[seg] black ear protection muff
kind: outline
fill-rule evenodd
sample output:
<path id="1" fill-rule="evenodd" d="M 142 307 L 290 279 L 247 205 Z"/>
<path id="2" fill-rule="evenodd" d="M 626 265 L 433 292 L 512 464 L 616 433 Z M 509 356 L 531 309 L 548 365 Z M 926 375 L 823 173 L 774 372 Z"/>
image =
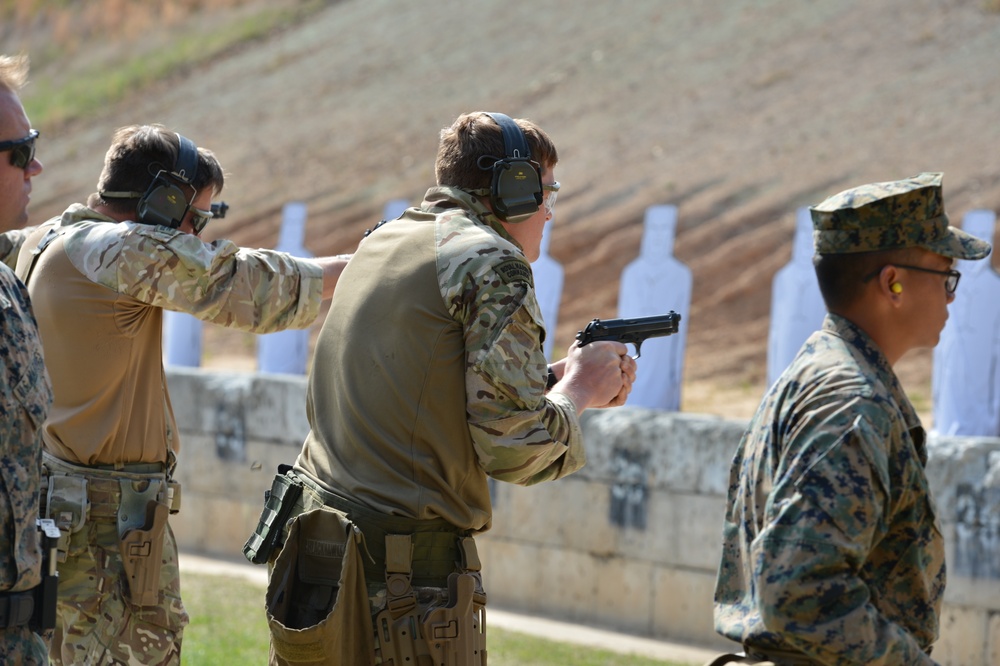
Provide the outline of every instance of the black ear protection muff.
<path id="1" fill-rule="evenodd" d="M 507 115 L 500 113 L 487 113 L 501 128 L 504 144 L 505 155 L 503 159 L 498 160 L 485 167 L 482 162 L 491 158 L 481 158 L 480 167 L 493 171 L 490 193 L 490 201 L 493 212 L 500 220 L 513 223 L 523 221 L 539 210 L 543 200 L 543 191 L 540 165 L 531 159 L 528 143 L 520 127 Z"/>
<path id="2" fill-rule="evenodd" d="M 184 136 L 177 134 L 179 142 L 177 156 L 171 171 L 161 170 L 157 173 L 149 187 L 141 197 L 137 205 L 138 221 L 146 224 L 167 226 L 175 229 L 180 227 L 191 203 L 186 197 L 181 185 L 192 185 L 197 173 L 198 154 L 196 145 Z"/>

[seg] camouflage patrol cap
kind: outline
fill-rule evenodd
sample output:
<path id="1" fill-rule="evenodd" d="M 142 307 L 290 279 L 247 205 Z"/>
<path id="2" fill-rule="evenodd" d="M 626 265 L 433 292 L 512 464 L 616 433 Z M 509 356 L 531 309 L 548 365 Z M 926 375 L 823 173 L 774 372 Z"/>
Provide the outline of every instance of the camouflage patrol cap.
<path id="1" fill-rule="evenodd" d="M 944 208 L 941 184 L 943 173 L 923 173 L 907 179 L 863 185 L 841 192 L 810 208 L 813 223 L 815 253 L 820 254 L 839 254 L 918 247 L 949 257 L 968 260 L 982 259 L 991 252 L 990 244 L 950 225 Z"/>

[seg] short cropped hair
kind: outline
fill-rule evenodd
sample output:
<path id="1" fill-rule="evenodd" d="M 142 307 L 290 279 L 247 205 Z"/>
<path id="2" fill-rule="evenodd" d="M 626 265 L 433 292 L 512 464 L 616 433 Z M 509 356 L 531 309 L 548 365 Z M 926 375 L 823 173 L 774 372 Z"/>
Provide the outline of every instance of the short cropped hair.
<path id="1" fill-rule="evenodd" d="M 27 80 L 29 68 L 29 60 L 26 55 L 21 54 L 16 56 L 0 55 L 0 90 L 5 90 L 11 92 L 16 93 L 23 87 Z"/>
<path id="2" fill-rule="evenodd" d="M 435 168 L 437 184 L 469 190 L 488 189 L 492 181 L 492 161 L 485 159 L 481 165 L 480 160 L 485 156 L 503 159 L 505 150 L 501 127 L 486 113 L 479 111 L 460 115 L 450 127 L 441 130 L 439 147 Z M 531 121 L 523 119 L 514 119 L 526 137 L 532 159 L 541 165 L 542 173 L 554 167 L 558 161 L 557 150 L 547 134 Z"/>
<path id="3" fill-rule="evenodd" d="M 179 140 L 176 133 L 159 124 L 125 126 L 117 130 L 105 158 L 104 166 L 97 185 L 98 192 L 90 196 L 88 206 L 102 205 L 116 212 L 127 214 L 134 213 L 139 198 L 149 187 L 158 172 L 162 170 L 169 172 L 173 169 L 179 150 Z M 213 152 L 199 146 L 197 171 L 191 185 L 197 193 L 211 187 L 215 197 L 222 191 L 224 184 L 224 172 Z M 132 193 L 133 197 L 103 197 L 104 192 Z"/>
<path id="4" fill-rule="evenodd" d="M 919 247 L 865 252 L 814 255 L 813 262 L 819 285 L 820 291 L 828 310 L 839 311 L 851 306 L 858 300 L 863 292 L 864 280 L 888 264 L 901 263 L 910 263 L 913 259 L 913 255 L 919 252 Z"/>

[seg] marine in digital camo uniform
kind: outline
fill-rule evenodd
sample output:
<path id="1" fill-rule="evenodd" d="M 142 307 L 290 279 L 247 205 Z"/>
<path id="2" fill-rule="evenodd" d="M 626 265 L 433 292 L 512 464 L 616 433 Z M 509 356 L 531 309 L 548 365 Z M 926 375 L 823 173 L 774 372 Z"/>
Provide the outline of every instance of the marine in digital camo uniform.
<path id="1" fill-rule="evenodd" d="M 31 294 L 54 389 L 54 405 L 44 426 L 43 507 L 62 529 L 58 620 L 51 654 L 54 664 L 112 663 L 179 664 L 182 632 L 189 619 L 180 598 L 176 544 L 166 516 L 179 508 L 179 488 L 171 477 L 179 444 L 162 362 L 162 309 L 188 312 L 205 321 L 259 333 L 306 326 L 316 318 L 323 296 L 329 296 L 346 259 L 305 260 L 274 251 L 243 249 L 228 241 L 205 242 L 197 236 L 212 216 L 212 198 L 222 190 L 224 176 L 215 155 L 159 125 L 119 128 L 108 151 L 96 194 L 30 232 L 20 249 L 16 268 Z"/>
<path id="2" fill-rule="evenodd" d="M 715 595 L 716 631 L 743 645 L 750 659 L 735 663 L 907 665 L 935 664 L 929 653 L 937 637 L 945 582 L 945 549 L 924 469 L 927 461 L 926 434 L 892 367 L 909 350 L 936 345 L 958 282 L 953 259 L 977 260 L 988 256 L 991 245 L 949 225 L 943 203 L 940 173 L 925 173 L 909 179 L 861 186 L 841 193 L 812 208 L 817 274 L 828 313 L 822 329 L 806 340 L 797 357 L 766 394 L 738 448 L 731 471 L 722 556 Z"/>
<path id="3" fill-rule="evenodd" d="M 47 664 L 48 636 L 30 626 L 35 600 L 34 591 L 41 582 L 41 556 L 36 525 L 40 479 L 41 445 L 40 429 L 52 399 L 51 386 L 44 365 L 41 343 L 27 292 L 6 263 L 0 263 L 0 524 L 2 528 L 0 555 L 0 664 Z M 32 178 L 42 172 L 42 165 L 34 156 L 35 135 L 17 94 L 27 77 L 28 63 L 24 56 L 0 56 L 0 233 L 25 225 Z M 8 261 L 12 245 L 0 235 L 0 259 Z"/>
<path id="4" fill-rule="evenodd" d="M 272 634 L 272 663 L 384 664 L 485 664 L 485 593 L 473 535 L 489 529 L 492 517 L 488 478 L 526 485 L 561 478 L 579 469 L 586 462 L 578 416 L 585 408 L 623 404 L 635 375 L 635 363 L 619 342 L 573 348 L 555 370 L 557 382 L 550 391 L 542 342 L 545 333 L 528 264 L 539 256 L 543 228 L 554 204 L 556 149 L 545 133 L 531 122 L 477 112 L 463 115 L 442 132 L 436 166 L 438 186 L 428 190 L 421 204 L 377 228 L 364 240 L 348 266 L 318 340 L 308 391 L 307 412 L 311 429 L 293 469 L 277 479 L 272 494 L 286 495 L 289 483 L 300 491 L 283 549 L 273 558 L 266 605 Z M 497 217 L 507 198 L 490 193 L 495 165 L 511 155 L 502 132 L 525 136 L 533 167 L 522 161 L 510 166 L 510 175 L 534 181 L 526 214 Z M 283 523 L 264 512 L 262 523 Z"/>

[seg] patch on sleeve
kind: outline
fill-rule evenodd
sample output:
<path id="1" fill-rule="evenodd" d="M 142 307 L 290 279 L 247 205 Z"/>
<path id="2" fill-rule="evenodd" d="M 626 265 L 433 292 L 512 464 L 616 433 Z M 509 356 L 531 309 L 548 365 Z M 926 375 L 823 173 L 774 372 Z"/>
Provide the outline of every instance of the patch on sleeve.
<path id="1" fill-rule="evenodd" d="M 524 282 L 533 287 L 533 281 L 531 269 L 524 261 L 512 258 L 506 260 L 495 266 L 495 270 L 507 284 L 514 282 Z"/>

